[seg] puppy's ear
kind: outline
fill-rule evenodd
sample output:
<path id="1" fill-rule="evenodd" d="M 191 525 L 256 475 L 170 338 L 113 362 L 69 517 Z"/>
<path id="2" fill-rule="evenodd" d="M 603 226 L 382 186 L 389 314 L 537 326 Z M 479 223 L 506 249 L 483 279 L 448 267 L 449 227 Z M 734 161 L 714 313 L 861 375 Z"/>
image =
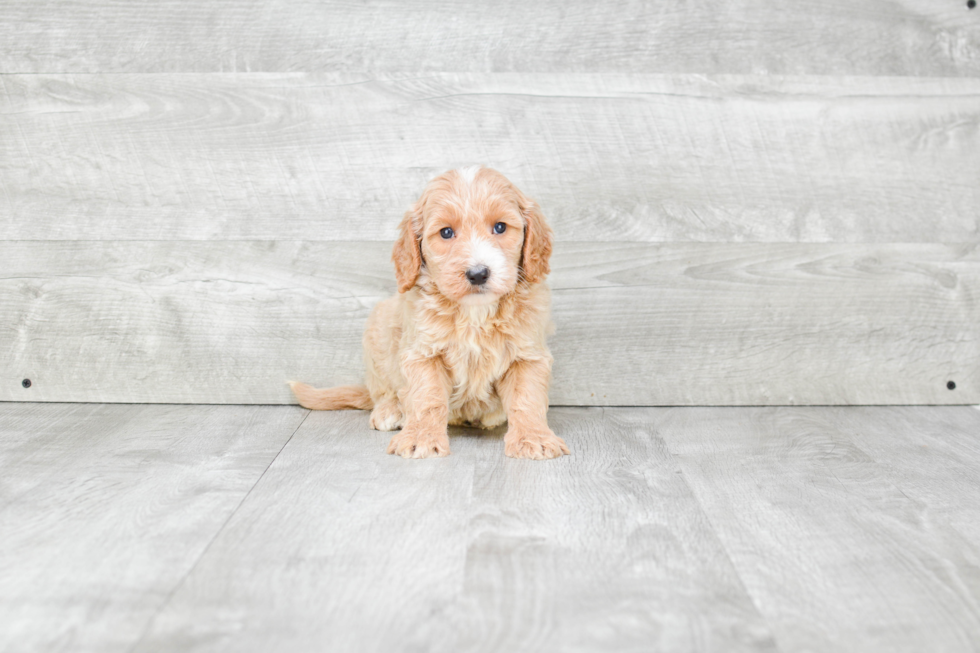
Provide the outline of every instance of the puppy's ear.
<path id="1" fill-rule="evenodd" d="M 421 266 L 420 237 L 419 232 L 422 220 L 418 204 L 406 212 L 400 224 L 400 233 L 393 247 L 392 255 L 399 292 L 404 293 L 414 287 L 420 273 Z"/>
<path id="2" fill-rule="evenodd" d="M 525 227 L 521 266 L 524 278 L 530 283 L 536 283 L 543 280 L 550 271 L 549 262 L 552 250 L 553 236 L 552 230 L 546 222 L 541 210 L 535 202 L 517 191 L 518 203 L 525 220 Z"/>

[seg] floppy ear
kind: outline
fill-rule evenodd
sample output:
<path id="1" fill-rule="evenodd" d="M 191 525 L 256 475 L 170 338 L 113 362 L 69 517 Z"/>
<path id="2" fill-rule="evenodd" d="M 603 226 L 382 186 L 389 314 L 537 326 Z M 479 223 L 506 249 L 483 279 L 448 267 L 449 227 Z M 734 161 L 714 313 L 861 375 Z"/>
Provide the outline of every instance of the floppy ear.
<path id="1" fill-rule="evenodd" d="M 399 292 L 404 293 L 414 287 L 420 273 L 421 264 L 420 237 L 417 230 L 421 228 L 421 214 L 417 204 L 405 213 L 400 225 L 400 234 L 393 247 L 392 255 Z"/>
<path id="2" fill-rule="evenodd" d="M 519 207 L 525 219 L 525 227 L 521 266 L 524 278 L 530 283 L 536 283 L 543 280 L 550 271 L 549 259 L 552 251 L 553 233 L 537 204 L 517 190 Z"/>

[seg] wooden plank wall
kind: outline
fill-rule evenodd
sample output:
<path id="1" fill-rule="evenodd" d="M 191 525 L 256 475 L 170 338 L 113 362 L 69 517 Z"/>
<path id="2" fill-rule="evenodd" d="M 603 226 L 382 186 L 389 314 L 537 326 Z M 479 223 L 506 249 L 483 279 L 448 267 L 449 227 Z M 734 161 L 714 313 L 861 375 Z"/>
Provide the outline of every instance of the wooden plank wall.
<path id="1" fill-rule="evenodd" d="M 775 0 L 697 0 L 681 3 L 623 0 L 595 3 L 507 0 L 491 3 L 462 3 L 440 0 L 338 2 L 234 0 L 194 2 L 187 0 L 104 0 L 97 2 L 6 0 L 0 10 L 0 58 L 7 73 L 279 72 L 571 72 L 896 75 L 965 77 L 980 74 L 980 27 L 963 0 L 819 0 L 792 4 Z"/>
<path id="2" fill-rule="evenodd" d="M 562 3 L 497 3 L 491 8 L 419 1 L 408 4 L 169 2 L 36 3 L 13 0 L 0 7 L 0 291 L 0 400 L 232 403 L 288 403 L 287 377 L 323 384 L 355 382 L 361 373 L 359 334 L 372 304 L 395 288 L 387 255 L 399 216 L 431 175 L 450 167 L 480 162 L 503 170 L 543 206 L 558 238 L 552 278 L 556 323 L 553 403 L 575 405 L 980 403 L 980 14 L 958 0 L 878 0 L 787 5 L 779 2 L 585 5 Z"/>

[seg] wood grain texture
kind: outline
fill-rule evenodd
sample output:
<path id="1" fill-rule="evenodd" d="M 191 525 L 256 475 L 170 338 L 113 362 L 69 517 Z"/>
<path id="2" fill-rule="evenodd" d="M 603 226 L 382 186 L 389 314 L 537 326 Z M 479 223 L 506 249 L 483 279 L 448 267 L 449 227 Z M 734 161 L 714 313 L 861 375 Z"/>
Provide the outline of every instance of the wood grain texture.
<path id="1" fill-rule="evenodd" d="M 654 431 L 664 439 L 716 530 L 755 603 L 770 624 L 780 651 L 975 651 L 980 645 L 980 582 L 976 573 L 980 543 L 956 529 L 945 507 L 963 505 L 955 484 L 934 480 L 932 497 L 909 495 L 904 488 L 918 476 L 879 462 L 862 450 L 870 432 L 877 441 L 919 439 L 922 426 L 928 423 L 929 438 L 951 443 L 963 440 L 967 423 L 970 439 L 980 432 L 980 414 L 965 408 L 871 409 L 677 409 L 655 414 Z M 955 464 L 954 443 L 935 454 Z M 907 467 L 917 465 L 921 454 L 905 450 Z M 974 480 L 980 472 L 976 455 L 968 464 Z M 647 410 L 629 414 L 650 419 Z"/>
<path id="2" fill-rule="evenodd" d="M 980 412 L 973 407 L 603 408 L 553 408 L 549 423 L 569 443 L 573 455 L 545 463 L 505 459 L 501 429 L 489 432 L 453 428 L 449 458 L 411 461 L 383 454 L 389 434 L 369 430 L 365 412 L 310 413 L 293 407 L 84 405 L 0 403 L 0 651 L 392 651 L 794 651 L 828 652 L 974 651 L 980 644 L 980 580 L 976 575 Z"/>
<path id="3" fill-rule="evenodd" d="M 102 653 L 129 649 L 300 424 L 308 411 L 296 408 L 36 404 L 0 403 L 0 651 L 90 651 Z"/>
<path id="4" fill-rule="evenodd" d="M 499 168 L 542 205 L 560 241 L 857 242 L 976 242 L 980 236 L 980 183 L 980 79 L 573 74 L 416 74 L 381 77 L 353 74 L 0 75 L 0 231 L 6 239 L 71 240 L 214 239 L 393 240 L 398 219 L 431 176 L 449 167 L 477 162 Z"/>
<path id="5" fill-rule="evenodd" d="M 722 405 L 980 403 L 980 251 L 976 245 L 896 244 L 660 244 L 562 243 L 553 257 L 551 282 L 557 334 L 550 341 L 556 359 L 551 399 L 557 405 Z M 362 373 L 360 338 L 372 304 L 394 291 L 388 244 L 301 242 L 37 242 L 0 242 L 0 400 L 231 403 L 292 403 L 285 380 L 298 379 L 325 386 L 359 381 Z M 34 381 L 30 390 L 20 387 L 23 377 Z"/>
<path id="6" fill-rule="evenodd" d="M 889 470 L 895 484 L 907 497 L 918 505 L 923 521 L 946 524 L 969 542 L 980 543 L 980 488 L 976 462 L 980 457 L 980 406 L 959 410 L 924 410 L 916 408 L 903 408 L 885 411 L 868 408 L 832 412 L 835 427 L 850 436 L 855 445 L 870 456 L 880 466 Z M 980 579 L 976 579 L 972 587 L 980 587 Z M 866 427 L 869 422 L 874 424 L 873 428 Z"/>
<path id="7" fill-rule="evenodd" d="M 0 72 L 45 72 L 390 71 L 672 72 L 900 75 L 976 75 L 980 70 L 980 17 L 967 10 L 965 0 L 824 0 L 790 5 L 774 0 L 749 0 L 735 3 L 712 0 L 670 4 L 621 0 L 598 4 L 549 1 L 530 3 L 510 0 L 489 5 L 426 0 L 403 3 L 378 1 L 343 3 L 306 0 L 300 2 L 214 1 L 196 3 L 185 0 L 84 2 L 7 0 L 0 10 Z"/>
<path id="8" fill-rule="evenodd" d="M 573 447 L 574 454 L 545 464 L 504 458 L 501 430 L 488 434 L 454 428 L 451 457 L 437 460 L 408 461 L 383 454 L 389 435 L 368 430 L 366 413 L 312 413 L 150 627 L 135 651 L 265 651 L 360 650 L 477 651 L 608 650 L 775 651 L 768 626 L 761 620 L 662 442 L 642 424 L 621 422 L 599 410 L 556 409 L 551 422 Z"/>

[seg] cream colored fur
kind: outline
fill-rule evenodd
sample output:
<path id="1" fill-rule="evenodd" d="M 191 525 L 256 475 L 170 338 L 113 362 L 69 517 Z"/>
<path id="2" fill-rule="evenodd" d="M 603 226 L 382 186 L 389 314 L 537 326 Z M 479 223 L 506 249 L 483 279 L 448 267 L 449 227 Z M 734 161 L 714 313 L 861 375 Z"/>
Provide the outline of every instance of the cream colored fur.
<path id="1" fill-rule="evenodd" d="M 504 452 L 511 457 L 546 459 L 569 453 L 566 443 L 547 427 L 548 391 L 552 360 L 546 341 L 550 327 L 550 293 L 543 280 L 548 273 L 552 234 L 538 207 L 497 171 L 477 167 L 451 171 L 434 179 L 402 220 L 400 236 L 392 252 L 400 293 L 379 303 L 370 315 L 363 340 L 366 369 L 365 385 L 319 390 L 295 381 L 290 384 L 301 405 L 313 409 L 372 408 L 370 427 L 387 432 L 401 428 L 392 438 L 387 452 L 415 459 L 449 454 L 447 424 L 492 428 L 508 421 Z M 483 265 L 491 272 L 484 286 L 473 285 L 465 272 Z M 506 225 L 502 234 L 494 230 L 498 222 Z M 452 229 L 452 238 L 443 238 L 444 228 Z"/>

